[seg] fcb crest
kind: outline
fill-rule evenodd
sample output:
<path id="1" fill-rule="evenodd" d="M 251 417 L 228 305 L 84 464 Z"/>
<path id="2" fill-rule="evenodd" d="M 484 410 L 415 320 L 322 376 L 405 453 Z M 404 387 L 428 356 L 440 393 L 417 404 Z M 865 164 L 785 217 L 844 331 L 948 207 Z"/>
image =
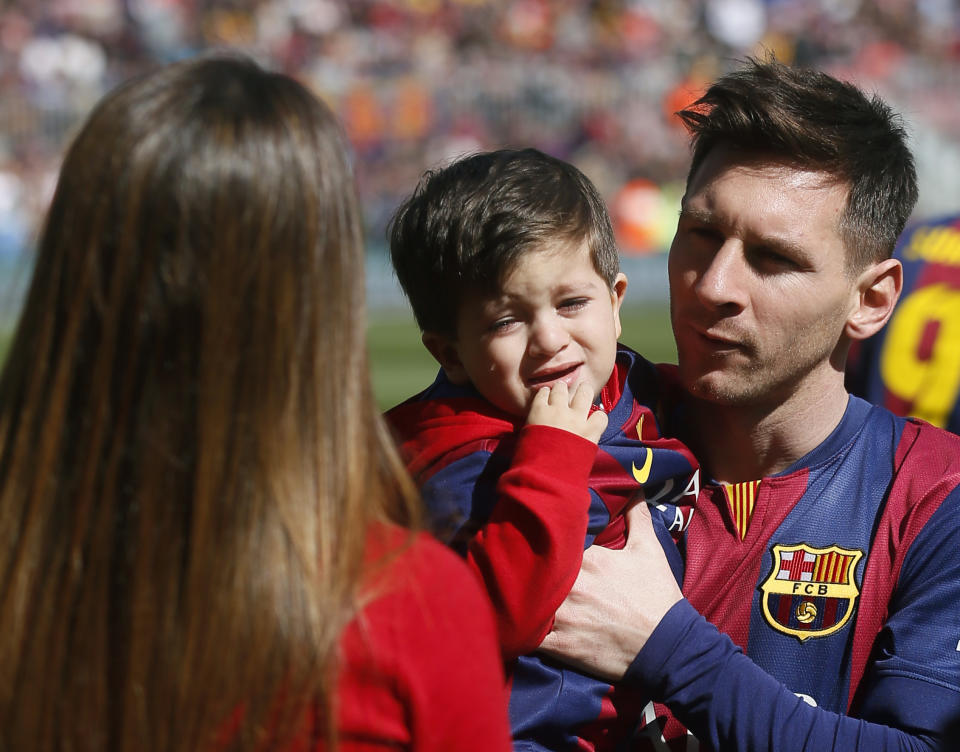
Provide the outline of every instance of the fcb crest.
<path id="1" fill-rule="evenodd" d="M 763 611 L 766 620 L 774 629 L 802 640 L 827 636 L 841 629 L 851 617 L 859 591 L 854 576 L 857 565 L 864 553 L 859 550 L 846 550 L 834 545 L 828 548 L 815 548 L 806 544 L 786 545 L 776 544 L 772 550 L 773 562 L 770 574 L 760 586 Z"/>

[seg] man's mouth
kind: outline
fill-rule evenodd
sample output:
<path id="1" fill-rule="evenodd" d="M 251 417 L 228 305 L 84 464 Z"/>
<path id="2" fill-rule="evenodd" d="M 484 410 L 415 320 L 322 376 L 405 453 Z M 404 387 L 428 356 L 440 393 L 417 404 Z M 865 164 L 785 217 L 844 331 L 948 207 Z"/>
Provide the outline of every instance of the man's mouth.
<path id="1" fill-rule="evenodd" d="M 714 347 L 725 349 L 731 349 L 740 348 L 741 344 L 737 341 L 725 336 L 722 336 L 708 332 L 698 332 L 699 336 L 709 344 Z"/>
<path id="2" fill-rule="evenodd" d="M 748 342 L 742 337 L 730 332 L 718 332 L 715 328 L 692 325 L 691 330 L 694 334 L 697 340 L 710 349 L 716 351 L 745 351 L 750 349 Z"/>

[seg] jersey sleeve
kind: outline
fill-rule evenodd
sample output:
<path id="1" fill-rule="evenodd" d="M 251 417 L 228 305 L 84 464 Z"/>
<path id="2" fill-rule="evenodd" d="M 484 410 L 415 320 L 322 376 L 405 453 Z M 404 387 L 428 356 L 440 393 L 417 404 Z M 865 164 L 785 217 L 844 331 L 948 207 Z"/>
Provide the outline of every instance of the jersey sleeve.
<path id="1" fill-rule="evenodd" d="M 960 618 L 957 614 L 957 605 L 960 601 L 960 558 L 955 554 L 960 547 L 960 487 L 946 497 L 914 540 L 904 560 L 884 624 L 873 646 L 873 653 L 855 702 L 859 716 L 899 727 L 936 732 L 960 721 Z"/>
<path id="2" fill-rule="evenodd" d="M 671 609 L 658 626 L 627 672 L 625 682 L 648 688 L 657 700 L 664 702 L 684 725 L 703 743 L 713 749 L 768 750 L 775 752 L 891 752 L 895 751 L 932 752 L 938 749 L 937 736 L 928 729 L 917 729 L 907 722 L 899 727 L 843 715 L 810 705 L 756 665 L 727 637 L 710 624 L 686 601 L 682 600 Z M 908 698 L 900 697 L 905 709 L 912 704 Z"/>
<path id="3" fill-rule="evenodd" d="M 420 752 L 484 752 L 510 749 L 506 683 L 499 658 L 490 606 L 473 574 L 457 556 L 427 536 L 423 536 L 391 562 L 390 568 L 379 581 L 383 594 L 368 603 L 345 642 L 346 664 L 342 673 L 339 706 L 342 730 L 340 748 L 346 752 L 400 748 Z"/>
<path id="4" fill-rule="evenodd" d="M 589 494 L 587 480 L 598 448 L 593 443 L 567 431 L 547 426 L 525 426 L 520 430 L 510 464 L 504 472 L 489 480 L 488 457 L 467 456 L 447 466 L 423 487 L 424 496 L 432 508 L 456 506 L 468 513 L 470 518 L 457 532 L 457 546 L 464 554 L 468 564 L 481 579 L 494 607 L 497 634 L 504 661 L 534 651 L 551 627 L 553 615 L 572 586 L 579 571 L 588 521 Z M 451 500 L 451 494 L 459 494 L 460 500 Z"/>

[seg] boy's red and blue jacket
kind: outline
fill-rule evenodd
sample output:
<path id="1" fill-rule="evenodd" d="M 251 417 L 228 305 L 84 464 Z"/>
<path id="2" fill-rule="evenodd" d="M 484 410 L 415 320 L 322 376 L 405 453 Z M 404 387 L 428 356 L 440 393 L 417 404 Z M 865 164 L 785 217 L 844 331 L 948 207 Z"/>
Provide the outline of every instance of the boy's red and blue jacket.
<path id="1" fill-rule="evenodd" d="M 634 726 L 647 698 L 643 693 L 602 682 L 532 654 L 552 626 L 553 614 L 576 580 L 585 547 L 594 544 L 620 549 L 625 541 L 624 511 L 641 490 L 654 513 L 654 525 L 679 581 L 683 568 L 674 540 L 689 524 L 699 487 L 699 467 L 689 450 L 679 441 L 660 436 L 658 404 L 662 396 L 657 367 L 621 345 L 612 376 L 600 394 L 598 407 L 608 413 L 608 426 L 597 445 L 573 434 L 552 427 L 523 425 L 524 420 L 497 410 L 471 387 L 452 385 L 442 372 L 427 390 L 387 412 L 406 459 L 440 534 L 464 556 L 483 581 L 493 603 L 502 650 L 511 679 L 510 713 L 515 749 L 612 749 Z"/>
<path id="2" fill-rule="evenodd" d="M 780 474 L 733 486 L 704 482 L 694 519 L 685 534 L 685 599 L 669 611 L 629 670 L 624 681 L 647 689 L 660 703 L 647 708 L 647 726 L 638 732 L 637 750 L 737 750 L 881 752 L 892 750 L 960 750 L 960 515 L 960 438 L 919 420 L 903 418 L 852 396 L 841 423 L 823 443 Z"/>

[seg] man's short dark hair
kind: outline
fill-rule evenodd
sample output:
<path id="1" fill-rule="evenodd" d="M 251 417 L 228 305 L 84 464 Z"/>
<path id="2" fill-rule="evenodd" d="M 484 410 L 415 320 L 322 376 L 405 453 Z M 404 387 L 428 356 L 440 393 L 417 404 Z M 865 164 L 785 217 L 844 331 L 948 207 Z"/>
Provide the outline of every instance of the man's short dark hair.
<path id="1" fill-rule="evenodd" d="M 455 337 L 459 303 L 465 290 L 494 293 L 505 275 L 522 254 L 551 244 L 587 244 L 595 270 L 612 287 L 619 270 L 619 257 L 607 209 L 594 184 L 575 166 L 534 149 L 492 151 L 467 156 L 439 170 L 426 172 L 413 194 L 396 210 L 389 227 L 391 259 L 400 283 L 410 301 L 420 329 Z"/>
<path id="2" fill-rule="evenodd" d="M 744 66 L 718 79 L 696 103 L 678 113 L 692 135 L 693 154 L 687 186 L 714 146 L 724 145 L 744 154 L 746 158 L 770 158 L 802 168 L 826 172 L 849 186 L 848 201 L 840 220 L 840 233 L 847 250 L 847 268 L 857 270 L 890 256 L 918 198 L 916 171 L 901 118 L 878 96 L 867 97 L 858 87 L 818 71 L 789 67 L 773 60 L 747 59 Z"/>

